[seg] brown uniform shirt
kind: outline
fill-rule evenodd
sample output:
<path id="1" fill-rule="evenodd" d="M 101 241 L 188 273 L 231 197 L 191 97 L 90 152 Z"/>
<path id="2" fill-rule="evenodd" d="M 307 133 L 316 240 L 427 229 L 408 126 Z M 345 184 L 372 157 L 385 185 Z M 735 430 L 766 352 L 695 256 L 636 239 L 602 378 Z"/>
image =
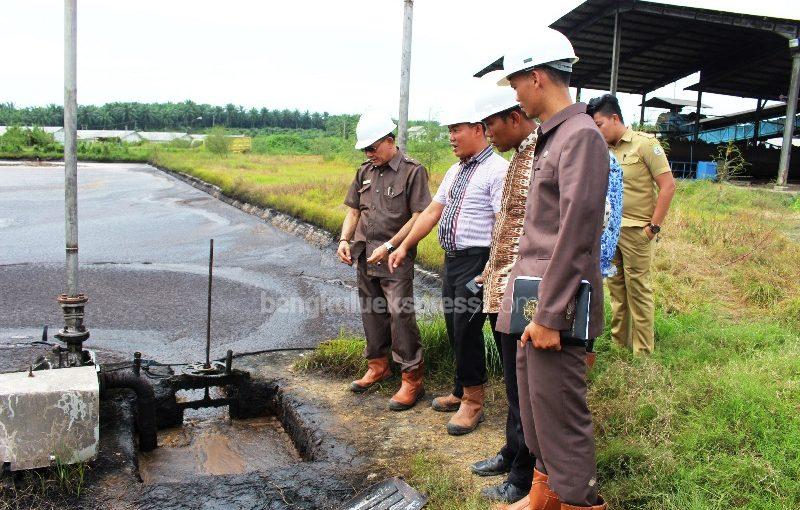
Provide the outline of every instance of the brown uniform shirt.
<path id="1" fill-rule="evenodd" d="M 603 328 L 603 289 L 600 268 L 600 242 L 609 174 L 609 151 L 603 138 L 591 117 L 587 115 L 585 103 L 576 103 L 560 111 L 539 126 L 524 220 L 524 232 L 520 240 L 518 258 L 512 270 L 497 321 L 496 329 L 507 334 L 510 330 L 510 314 L 513 297 L 513 280 L 519 276 L 537 276 L 542 278 L 539 288 L 539 302 L 533 321 L 551 329 L 566 330 L 571 326 L 574 315 L 572 304 L 582 279 L 588 280 L 592 286 L 589 333 L 590 339 L 599 336 Z"/>
<path id="2" fill-rule="evenodd" d="M 360 215 L 351 249 L 352 258 L 358 261 L 361 254 L 369 258 L 374 250 L 391 239 L 411 217 L 413 213 L 423 211 L 431 201 L 427 170 L 418 162 L 410 158 L 398 150 L 397 154 L 386 164 L 376 168 L 371 162 L 364 162 L 358 170 L 344 202 L 346 206 L 360 210 Z M 413 278 L 413 267 L 416 251 L 412 250 L 401 266 L 390 273 L 386 264 L 368 266 L 368 275 L 390 278 Z"/>

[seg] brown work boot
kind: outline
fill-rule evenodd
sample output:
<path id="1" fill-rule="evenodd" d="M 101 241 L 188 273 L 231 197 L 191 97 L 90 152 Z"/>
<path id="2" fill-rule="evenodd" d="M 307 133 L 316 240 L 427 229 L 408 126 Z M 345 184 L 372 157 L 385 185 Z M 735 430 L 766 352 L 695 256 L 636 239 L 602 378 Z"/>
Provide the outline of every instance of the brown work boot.
<path id="1" fill-rule="evenodd" d="M 493 505 L 491 510 L 532 510 L 529 505 L 530 501 L 530 497 L 528 494 L 518 501 L 514 503 L 509 504 L 505 503 Z"/>
<path id="2" fill-rule="evenodd" d="M 560 510 L 607 510 L 608 506 L 602 497 L 598 496 L 598 503 L 592 506 L 585 507 L 583 506 L 579 506 L 569 505 L 565 503 L 561 503 Z"/>
<path id="3" fill-rule="evenodd" d="M 484 421 L 483 402 L 484 404 L 484 385 L 481 384 L 476 386 L 464 387 L 464 392 L 459 409 L 451 419 L 447 425 L 447 430 L 450 435 L 463 435 L 475 430 L 479 423 Z"/>
<path id="4" fill-rule="evenodd" d="M 394 411 L 401 411 L 409 409 L 414 406 L 419 399 L 424 395 L 423 376 L 424 368 L 421 362 L 416 368 L 402 372 L 402 381 L 400 389 L 389 401 L 389 408 Z"/>
<path id="5" fill-rule="evenodd" d="M 350 387 L 351 391 L 358 393 L 362 393 L 371 387 L 371 386 L 388 378 L 392 375 L 389 365 L 388 358 L 384 357 L 382 358 L 368 359 L 368 368 L 365 374 L 361 379 L 351 382 Z"/>
<path id="6" fill-rule="evenodd" d="M 561 510 L 562 506 L 559 496 L 549 487 L 549 476 L 534 468 L 534 477 L 532 487 L 530 493 L 530 510 Z"/>
<path id="7" fill-rule="evenodd" d="M 586 354 L 587 372 L 591 370 L 595 363 L 596 359 L 596 353 L 594 352 L 587 352 Z"/>
<path id="8" fill-rule="evenodd" d="M 461 398 L 457 397 L 451 393 L 447 396 L 443 397 L 438 397 L 433 399 L 431 406 L 435 411 L 444 412 L 453 412 L 458 410 L 460 406 L 461 402 Z"/>

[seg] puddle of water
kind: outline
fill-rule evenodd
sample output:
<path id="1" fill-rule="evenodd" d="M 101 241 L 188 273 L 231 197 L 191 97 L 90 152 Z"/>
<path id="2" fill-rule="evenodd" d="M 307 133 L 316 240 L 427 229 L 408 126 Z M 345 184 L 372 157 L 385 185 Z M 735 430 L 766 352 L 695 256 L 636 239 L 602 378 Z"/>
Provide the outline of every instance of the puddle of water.
<path id="1" fill-rule="evenodd" d="M 203 410 L 201 417 L 190 417 L 188 412 L 182 427 L 160 430 L 158 434 L 158 447 L 155 451 L 139 454 L 139 473 L 145 483 L 178 482 L 204 475 L 238 474 L 256 471 L 265 471 L 287 466 L 302 461 L 278 419 L 272 416 L 243 420 L 230 420 L 227 415 L 227 408 L 219 408 L 209 417 L 209 410 Z"/>

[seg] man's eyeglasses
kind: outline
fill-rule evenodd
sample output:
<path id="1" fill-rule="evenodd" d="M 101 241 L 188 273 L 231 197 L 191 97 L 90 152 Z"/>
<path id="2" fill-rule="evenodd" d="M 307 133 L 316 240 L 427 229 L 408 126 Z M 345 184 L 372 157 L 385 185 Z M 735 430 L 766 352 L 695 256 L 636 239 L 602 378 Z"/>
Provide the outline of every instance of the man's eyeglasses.
<path id="1" fill-rule="evenodd" d="M 384 142 L 386 138 L 381 138 L 381 139 L 377 141 L 371 145 L 364 148 L 363 150 L 365 153 L 376 152 L 380 145 Z"/>

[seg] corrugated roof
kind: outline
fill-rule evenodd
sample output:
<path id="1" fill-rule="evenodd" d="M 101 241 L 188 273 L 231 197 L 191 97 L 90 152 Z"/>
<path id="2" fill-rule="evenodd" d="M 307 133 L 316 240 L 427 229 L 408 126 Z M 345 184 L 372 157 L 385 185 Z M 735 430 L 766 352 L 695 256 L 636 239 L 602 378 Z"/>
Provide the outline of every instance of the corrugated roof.
<path id="1" fill-rule="evenodd" d="M 588 0 L 550 25 L 569 37 L 580 60 L 573 68 L 572 86 L 608 91 L 610 82 L 615 12 L 620 11 L 621 27 L 621 43 L 618 91 L 639 94 L 649 92 L 700 70 L 704 91 L 738 96 L 778 100 L 788 89 L 791 64 L 787 39 L 800 36 L 800 21 L 679 6 L 636 0 Z"/>

